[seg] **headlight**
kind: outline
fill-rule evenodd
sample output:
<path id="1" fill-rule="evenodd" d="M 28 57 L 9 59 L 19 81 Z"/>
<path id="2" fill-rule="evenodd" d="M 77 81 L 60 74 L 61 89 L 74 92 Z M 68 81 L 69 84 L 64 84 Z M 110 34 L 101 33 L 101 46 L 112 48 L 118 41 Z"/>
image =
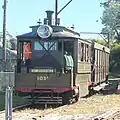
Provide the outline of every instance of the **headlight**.
<path id="1" fill-rule="evenodd" d="M 37 30 L 37 33 L 39 37 L 43 38 L 47 38 L 52 34 L 53 30 L 50 26 L 46 25 L 40 25 Z"/>

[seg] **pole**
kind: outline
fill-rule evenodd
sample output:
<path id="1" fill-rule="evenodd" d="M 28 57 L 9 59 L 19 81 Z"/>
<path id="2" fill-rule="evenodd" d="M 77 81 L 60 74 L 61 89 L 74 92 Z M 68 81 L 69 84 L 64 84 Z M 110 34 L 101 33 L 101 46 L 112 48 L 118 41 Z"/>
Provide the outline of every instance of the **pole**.
<path id="1" fill-rule="evenodd" d="M 12 88 L 8 86 L 6 89 L 5 102 L 5 120 L 12 120 Z"/>
<path id="2" fill-rule="evenodd" d="M 63 7 L 58 13 L 57 11 L 57 15 L 67 7 L 72 1 L 73 0 L 71 0 L 64 6 Z"/>
<path id="3" fill-rule="evenodd" d="M 58 0 L 55 0 L 55 25 L 57 25 L 57 18 L 58 14 L 60 14 L 60 12 L 61 12 L 73 1 L 71 0 L 66 4 L 62 7 L 62 10 L 61 8 L 59 12 L 58 9 Z"/>
<path id="4" fill-rule="evenodd" d="M 110 33 L 104 32 L 99 33 L 95 32 L 80 32 L 80 34 L 99 34 L 106 42 L 106 39 L 100 35 L 102 34 L 107 36 L 107 43 L 108 43 L 107 47 L 110 48 Z"/>
<path id="5" fill-rule="evenodd" d="M 110 34 L 108 32 L 108 48 L 110 48 Z"/>
<path id="6" fill-rule="evenodd" d="M 58 6 L 58 0 L 55 0 L 55 25 L 57 25 L 57 18 Z"/>
<path id="7" fill-rule="evenodd" d="M 95 32 L 79 32 L 82 34 L 108 34 L 107 32 L 105 33 L 106 32 L 102 33 L 104 32 L 99 33 Z"/>
<path id="8" fill-rule="evenodd" d="M 6 69 L 6 8 L 7 0 L 4 0 L 4 4 L 3 7 L 4 11 L 3 16 L 3 50 L 2 57 L 3 61 L 2 66 L 2 70 L 5 71 Z"/>

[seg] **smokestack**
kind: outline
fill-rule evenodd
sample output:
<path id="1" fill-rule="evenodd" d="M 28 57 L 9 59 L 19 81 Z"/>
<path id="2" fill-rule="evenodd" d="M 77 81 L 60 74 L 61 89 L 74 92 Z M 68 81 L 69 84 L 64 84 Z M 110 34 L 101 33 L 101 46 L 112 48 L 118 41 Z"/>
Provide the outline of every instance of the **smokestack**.
<path id="1" fill-rule="evenodd" d="M 47 14 L 48 24 L 49 25 L 51 26 L 52 24 L 52 14 L 55 12 L 53 11 L 46 11 Z"/>

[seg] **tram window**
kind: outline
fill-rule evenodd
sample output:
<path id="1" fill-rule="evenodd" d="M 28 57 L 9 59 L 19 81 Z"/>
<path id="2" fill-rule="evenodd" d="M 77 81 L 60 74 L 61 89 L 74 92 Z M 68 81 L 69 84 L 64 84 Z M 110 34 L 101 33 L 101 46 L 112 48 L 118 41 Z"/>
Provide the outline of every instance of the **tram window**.
<path id="1" fill-rule="evenodd" d="M 51 42 L 47 42 L 48 44 L 48 50 L 50 47 L 50 50 L 54 50 L 53 51 L 57 49 L 56 45 L 57 47 L 57 43 Z M 54 45 L 53 46 L 53 44 L 54 44 Z M 51 46 L 52 46 L 52 47 L 51 48 Z"/>
<path id="2" fill-rule="evenodd" d="M 35 42 L 34 45 L 34 50 L 43 50 L 43 48 L 39 42 Z"/>
<path id="3" fill-rule="evenodd" d="M 87 63 L 89 58 L 88 49 L 88 44 L 86 44 L 86 61 Z"/>
<path id="4" fill-rule="evenodd" d="M 51 49 L 49 50 L 53 51 L 57 49 L 56 46 L 57 43 L 51 42 L 43 42 L 42 45 L 38 42 L 36 41 L 34 44 L 34 50 L 46 50 Z M 53 46 L 53 44 L 54 44 L 54 45 Z M 44 46 L 44 47 L 43 48 L 43 46 Z"/>
<path id="5" fill-rule="evenodd" d="M 62 43 L 60 42 L 58 42 L 58 51 L 62 52 Z"/>
<path id="6" fill-rule="evenodd" d="M 84 45 L 85 44 L 81 43 L 81 61 L 83 61 L 84 53 Z"/>
<path id="7" fill-rule="evenodd" d="M 81 60 L 81 52 L 82 54 L 81 49 L 81 43 L 79 43 L 78 46 L 78 58 L 80 62 Z"/>

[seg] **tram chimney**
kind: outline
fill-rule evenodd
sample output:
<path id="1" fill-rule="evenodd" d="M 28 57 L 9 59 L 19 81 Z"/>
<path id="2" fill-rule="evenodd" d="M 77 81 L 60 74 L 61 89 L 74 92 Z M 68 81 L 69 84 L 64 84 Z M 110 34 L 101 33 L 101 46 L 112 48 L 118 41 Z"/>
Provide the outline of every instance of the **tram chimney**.
<path id="1" fill-rule="evenodd" d="M 49 25 L 51 26 L 52 24 L 52 14 L 55 12 L 53 11 L 46 11 L 47 14 L 48 24 Z"/>

